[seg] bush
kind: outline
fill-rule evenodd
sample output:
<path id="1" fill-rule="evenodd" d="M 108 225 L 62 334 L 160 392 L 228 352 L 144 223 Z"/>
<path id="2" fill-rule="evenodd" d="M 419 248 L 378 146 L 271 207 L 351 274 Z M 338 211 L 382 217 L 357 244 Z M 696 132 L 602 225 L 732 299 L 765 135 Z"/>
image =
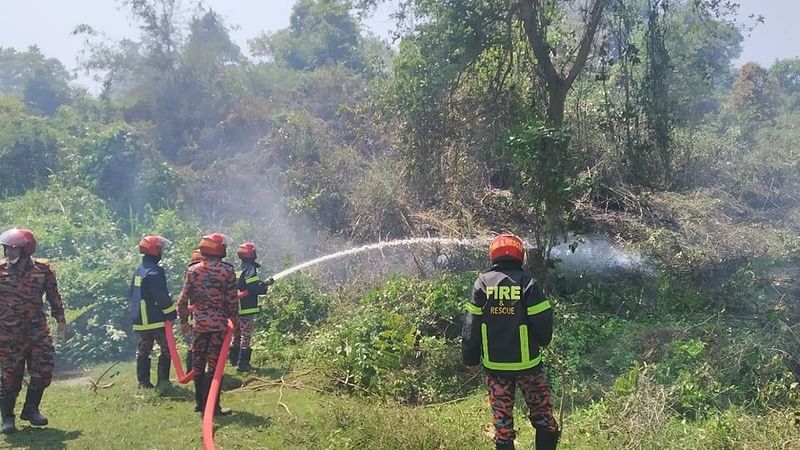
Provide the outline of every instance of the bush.
<path id="1" fill-rule="evenodd" d="M 318 288 L 319 284 L 310 278 L 299 275 L 294 275 L 273 285 L 261 303 L 262 311 L 256 318 L 255 332 L 253 338 L 253 346 L 257 354 L 265 353 L 274 359 L 280 360 L 289 358 L 292 346 L 296 346 L 309 336 L 313 329 L 326 319 L 329 311 L 330 300 L 328 294 L 324 293 Z"/>
<path id="2" fill-rule="evenodd" d="M 462 364 L 458 339 L 460 335 L 464 301 L 470 296 L 474 274 L 445 275 L 429 280 L 421 280 L 405 277 L 394 277 L 383 286 L 363 294 L 354 302 L 350 301 L 342 305 L 336 315 L 338 319 L 316 333 L 310 344 L 310 352 L 317 365 L 324 368 L 337 384 L 347 389 L 413 403 L 423 403 L 450 399 L 464 394 L 465 390 L 474 388 L 475 384 L 469 384 Z"/>

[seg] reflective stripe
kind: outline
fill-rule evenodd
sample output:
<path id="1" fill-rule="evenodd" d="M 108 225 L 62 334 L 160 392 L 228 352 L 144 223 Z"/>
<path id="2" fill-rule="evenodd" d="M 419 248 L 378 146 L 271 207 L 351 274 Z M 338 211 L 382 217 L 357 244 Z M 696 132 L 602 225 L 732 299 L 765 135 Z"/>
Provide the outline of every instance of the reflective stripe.
<path id="1" fill-rule="evenodd" d="M 148 324 L 144 325 L 140 325 L 134 324 L 133 326 L 133 330 L 136 331 L 145 331 L 157 329 L 162 328 L 165 326 L 164 322 L 158 322 L 156 323 Z"/>
<path id="2" fill-rule="evenodd" d="M 530 361 L 530 353 L 528 337 L 528 326 L 524 324 L 519 326 L 520 347 L 521 351 L 521 361 Z"/>
<path id="3" fill-rule="evenodd" d="M 466 311 L 474 315 L 483 315 L 483 312 L 481 308 L 471 303 L 467 303 L 465 307 Z"/>
<path id="4" fill-rule="evenodd" d="M 488 328 L 486 323 L 481 323 L 482 347 L 482 365 L 486 368 L 491 370 L 508 371 L 517 371 L 529 369 L 536 367 L 541 363 L 541 355 L 537 355 L 537 357 L 531 360 L 530 357 L 530 352 L 528 344 L 527 325 L 521 325 L 519 329 L 520 333 L 520 348 L 522 360 L 518 362 L 510 362 L 506 363 L 490 361 L 488 347 Z"/>
<path id="5" fill-rule="evenodd" d="M 255 307 L 257 308 L 240 309 L 239 312 L 240 315 L 248 315 L 255 314 L 259 312 L 260 312 L 259 308 Z"/>
<path id="6" fill-rule="evenodd" d="M 137 273 L 134 277 L 134 281 L 133 282 L 135 287 L 141 287 L 141 283 L 142 279 Z"/>
<path id="7" fill-rule="evenodd" d="M 545 299 L 541 302 L 535 305 L 527 307 L 527 315 L 534 315 L 542 312 L 547 310 L 551 308 L 549 301 Z"/>
<path id="8" fill-rule="evenodd" d="M 482 351 L 483 353 L 482 358 L 484 366 L 489 362 L 488 339 L 488 327 L 486 323 L 481 323 L 482 347 Z"/>
<path id="9" fill-rule="evenodd" d="M 133 331 L 145 331 L 162 328 L 164 327 L 164 322 L 158 322 L 150 323 L 148 318 L 147 311 L 146 301 L 142 298 L 140 301 L 140 309 L 142 321 L 142 324 L 133 324 Z M 174 310 L 174 304 L 173 307 Z"/>
<path id="10" fill-rule="evenodd" d="M 173 303 L 172 305 L 164 309 L 162 309 L 162 313 L 164 314 L 168 314 L 174 311 L 176 311 L 176 305 Z"/>
<path id="11" fill-rule="evenodd" d="M 144 299 L 140 299 L 140 310 L 142 321 L 142 325 L 146 326 L 147 325 L 149 324 L 148 316 L 147 312 L 146 303 Z"/>
<path id="12" fill-rule="evenodd" d="M 246 279 L 245 282 L 248 284 L 256 283 L 256 282 L 260 281 L 258 276 L 256 275 L 257 276 L 253 276 Z"/>

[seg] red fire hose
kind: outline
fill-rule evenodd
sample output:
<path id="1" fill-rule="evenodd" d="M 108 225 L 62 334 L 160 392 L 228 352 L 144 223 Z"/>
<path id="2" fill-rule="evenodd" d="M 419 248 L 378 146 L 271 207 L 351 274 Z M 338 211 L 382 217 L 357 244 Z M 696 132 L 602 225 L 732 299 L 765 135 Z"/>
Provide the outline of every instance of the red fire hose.
<path id="1" fill-rule="evenodd" d="M 221 381 L 227 359 L 234 328 L 232 321 L 228 320 L 226 331 L 206 402 L 205 410 L 203 414 L 202 433 L 204 450 L 215 450 L 213 438 L 213 420 L 217 399 L 217 395 L 221 387 Z M 177 351 L 172 326 L 172 321 L 165 321 L 165 332 L 172 361 L 181 384 L 187 384 L 193 377 L 193 371 L 190 369 L 188 375 L 184 373 Z"/>
<path id="2" fill-rule="evenodd" d="M 165 323 L 165 332 L 171 359 L 176 372 L 177 377 L 180 384 L 185 384 L 193 379 L 193 370 L 187 366 L 189 373 L 184 373 L 181 361 L 177 351 L 176 344 L 173 332 L 173 322 L 168 320 Z"/>

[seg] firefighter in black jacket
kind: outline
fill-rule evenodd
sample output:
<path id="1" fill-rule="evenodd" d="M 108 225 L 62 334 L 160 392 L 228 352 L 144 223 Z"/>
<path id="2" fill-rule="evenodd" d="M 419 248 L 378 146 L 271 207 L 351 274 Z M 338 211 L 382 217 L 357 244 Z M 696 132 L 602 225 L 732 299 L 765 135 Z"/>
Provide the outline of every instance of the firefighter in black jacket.
<path id="1" fill-rule="evenodd" d="M 518 237 L 506 234 L 496 237 L 490 245 L 491 270 L 479 276 L 474 286 L 473 297 L 467 304 L 464 326 L 462 332 L 462 352 L 465 365 L 475 368 L 480 362 L 487 373 L 487 386 L 494 419 L 496 449 L 514 449 L 513 407 L 516 387 L 520 388 L 529 410 L 529 418 L 536 432 L 536 450 L 555 450 L 559 435 L 558 425 L 553 414 L 550 385 L 541 364 L 540 348 L 548 345 L 552 339 L 553 318 L 550 304 L 538 282 L 522 266 L 525 254 L 524 245 Z"/>
<path id="2" fill-rule="evenodd" d="M 169 294 L 164 269 L 158 265 L 164 248 L 171 242 L 160 236 L 146 236 L 139 242 L 139 250 L 143 254 L 142 262 L 133 273 L 130 291 L 130 309 L 133 322 L 133 329 L 139 336 L 136 358 L 137 381 L 140 388 L 153 388 L 150 379 L 151 362 L 150 357 L 154 344 L 158 343 L 160 350 L 157 368 L 157 384 L 165 384 L 169 382 L 169 376 L 171 360 L 164 330 L 166 320 L 176 320 L 176 307 Z"/>
<path id="3" fill-rule="evenodd" d="M 253 369 L 250 363 L 252 351 L 250 347 L 250 342 L 255 323 L 255 316 L 259 311 L 258 296 L 267 294 L 268 286 L 274 282 L 271 278 L 265 281 L 261 281 L 258 274 L 260 264 L 255 261 L 257 257 L 255 244 L 251 242 L 245 242 L 238 247 L 237 254 L 241 261 L 241 270 L 238 277 L 237 285 L 240 295 L 239 319 L 236 326 L 229 354 L 229 360 L 232 365 L 237 365 L 237 372 L 245 372 Z"/>

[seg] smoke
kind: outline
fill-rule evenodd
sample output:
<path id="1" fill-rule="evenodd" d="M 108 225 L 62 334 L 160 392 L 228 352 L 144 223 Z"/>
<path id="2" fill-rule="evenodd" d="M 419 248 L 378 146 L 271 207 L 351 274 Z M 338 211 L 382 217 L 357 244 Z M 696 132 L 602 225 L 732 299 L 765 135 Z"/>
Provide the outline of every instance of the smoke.
<path id="1" fill-rule="evenodd" d="M 556 268 L 568 276 L 610 277 L 618 275 L 630 274 L 643 275 L 649 277 L 655 276 L 655 269 L 646 257 L 635 251 L 624 249 L 602 236 L 574 236 L 569 240 L 574 243 L 562 243 L 553 248 L 551 252 L 551 257 L 556 263 Z"/>
<path id="2" fill-rule="evenodd" d="M 316 227 L 311 219 L 294 213 L 285 203 L 287 197 L 285 176 L 279 167 L 264 169 L 262 164 L 251 164 L 244 162 L 254 157 L 254 152 L 248 152 L 218 163 L 208 171 L 216 178 L 203 187 L 205 191 L 199 196 L 194 196 L 192 204 L 205 229 L 214 229 L 231 236 L 237 245 L 245 241 L 256 242 L 260 262 L 267 268 L 281 268 L 287 259 L 293 261 L 307 258 L 319 251 L 327 251 L 334 239 Z"/>

